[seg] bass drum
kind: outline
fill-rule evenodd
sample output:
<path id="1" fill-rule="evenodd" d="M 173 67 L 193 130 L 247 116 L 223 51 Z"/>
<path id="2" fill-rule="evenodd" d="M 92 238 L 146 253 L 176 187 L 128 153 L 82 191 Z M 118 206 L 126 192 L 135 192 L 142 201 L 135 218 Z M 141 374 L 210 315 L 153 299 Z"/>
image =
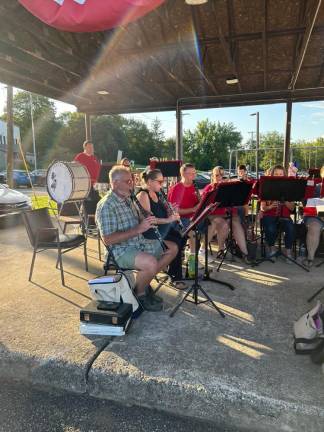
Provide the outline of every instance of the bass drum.
<path id="1" fill-rule="evenodd" d="M 67 201 L 81 201 L 87 198 L 90 192 L 91 186 L 91 179 L 87 168 L 82 165 L 78 162 L 69 162 L 55 161 L 48 167 L 46 180 L 48 195 L 56 202 L 61 204 Z"/>

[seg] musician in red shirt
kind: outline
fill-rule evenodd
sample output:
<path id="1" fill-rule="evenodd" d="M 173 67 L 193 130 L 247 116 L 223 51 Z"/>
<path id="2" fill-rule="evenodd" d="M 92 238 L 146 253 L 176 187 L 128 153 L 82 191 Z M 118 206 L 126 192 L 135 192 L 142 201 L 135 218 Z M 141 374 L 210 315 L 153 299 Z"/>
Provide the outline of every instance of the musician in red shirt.
<path id="1" fill-rule="evenodd" d="M 320 242 L 321 233 L 324 228 L 324 221 L 322 217 L 316 216 L 305 216 L 304 220 L 307 230 L 306 239 L 306 243 L 308 255 L 306 259 L 303 260 L 303 265 L 309 268 L 312 267 L 315 254 Z M 324 164 L 321 168 L 320 173 L 322 180 L 314 189 L 314 198 L 322 198 L 324 194 L 323 182 L 324 180 Z M 306 213 L 306 209 L 304 213 Z"/>
<path id="2" fill-rule="evenodd" d="M 86 167 L 89 173 L 92 187 L 88 196 L 84 202 L 84 210 L 87 215 L 93 215 L 96 210 L 96 206 L 100 199 L 99 193 L 93 188 L 94 184 L 96 183 L 99 176 L 100 168 L 101 165 L 94 154 L 94 147 L 92 141 L 86 140 L 83 144 L 84 151 L 79 153 L 75 156 L 74 161 L 78 162 L 82 165 Z"/>
<path id="3" fill-rule="evenodd" d="M 99 175 L 100 168 L 100 164 L 95 155 L 94 154 L 94 147 L 92 142 L 87 140 L 83 142 L 83 147 L 84 151 L 79 153 L 75 156 L 74 161 L 78 162 L 87 168 L 90 175 L 92 187 L 97 180 Z"/>
<path id="4" fill-rule="evenodd" d="M 278 201 L 261 201 L 262 222 L 264 230 L 266 243 L 267 243 L 268 249 L 267 253 L 268 257 L 275 257 L 277 253 L 277 249 L 274 245 L 279 231 L 279 225 L 284 232 L 285 236 L 284 240 L 285 246 L 285 255 L 290 258 L 293 258 L 291 253 L 294 237 L 294 226 L 291 217 L 291 213 L 294 211 L 295 203 L 286 201 L 282 203 Z M 285 176 L 286 174 L 284 167 L 280 165 L 276 165 L 271 169 L 270 174 L 272 176 Z M 287 259 L 287 263 L 291 263 L 291 261 Z"/>
<path id="5" fill-rule="evenodd" d="M 180 169 L 181 180 L 169 189 L 168 196 L 168 201 L 177 208 L 178 212 L 181 216 L 181 220 L 185 228 L 189 227 L 191 217 L 193 216 L 199 204 L 200 198 L 199 193 L 194 184 L 194 180 L 196 176 L 196 170 L 194 164 L 187 163 L 182 165 Z M 189 234 L 190 253 L 195 253 L 195 247 L 192 230 Z"/>
<path id="6" fill-rule="evenodd" d="M 209 235 L 210 239 L 214 234 L 217 234 L 218 246 L 218 252 L 217 257 L 222 258 L 225 247 L 225 242 L 229 234 L 230 226 L 229 214 L 227 208 L 221 207 L 215 209 L 209 217 L 211 234 Z M 237 209 L 229 209 L 229 210 L 234 212 L 232 219 L 233 235 L 243 255 L 243 258 L 246 263 L 249 263 L 247 246 L 244 232 Z M 211 184 L 206 186 L 203 191 L 203 195 L 215 188 L 216 185 L 226 180 L 223 179 L 224 172 L 224 168 L 220 166 L 216 166 L 212 171 Z"/>

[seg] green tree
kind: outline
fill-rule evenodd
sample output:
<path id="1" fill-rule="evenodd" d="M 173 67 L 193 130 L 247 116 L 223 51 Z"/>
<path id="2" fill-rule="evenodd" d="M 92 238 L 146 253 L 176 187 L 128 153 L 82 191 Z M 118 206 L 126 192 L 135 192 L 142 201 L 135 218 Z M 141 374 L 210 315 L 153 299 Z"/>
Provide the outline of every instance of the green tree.
<path id="1" fill-rule="evenodd" d="M 14 123 L 20 128 L 21 139 L 24 152 L 33 152 L 32 122 L 31 113 L 31 108 L 33 112 L 33 116 L 35 136 L 37 163 L 38 166 L 43 166 L 44 162 L 47 158 L 47 153 L 53 146 L 58 132 L 62 126 L 62 124 L 56 117 L 56 111 L 54 103 L 46 97 L 34 94 L 24 91 L 20 91 L 14 95 L 13 104 Z M 6 112 L 3 117 L 6 121 Z"/>
<path id="2" fill-rule="evenodd" d="M 237 131 L 232 123 L 210 122 L 208 119 L 198 122 L 196 129 L 192 132 L 189 130 L 185 130 L 183 139 L 185 160 L 194 163 L 198 169 L 204 170 L 208 170 L 217 165 L 226 165 L 228 162 L 229 150 L 237 148 L 242 139 L 241 133 Z"/>
<path id="3" fill-rule="evenodd" d="M 260 134 L 260 148 L 265 150 L 259 152 L 259 161 L 260 168 L 266 170 L 273 166 L 277 164 L 282 164 L 283 160 L 284 135 L 276 131 L 272 131 L 265 134 Z M 276 148 L 273 150 L 269 150 L 269 148 Z"/>

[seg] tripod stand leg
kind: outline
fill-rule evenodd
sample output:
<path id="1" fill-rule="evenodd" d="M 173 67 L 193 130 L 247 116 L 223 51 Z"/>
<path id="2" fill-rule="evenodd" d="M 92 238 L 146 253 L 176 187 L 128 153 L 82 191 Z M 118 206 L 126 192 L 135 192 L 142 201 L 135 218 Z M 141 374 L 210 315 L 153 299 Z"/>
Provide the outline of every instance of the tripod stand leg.
<path id="1" fill-rule="evenodd" d="M 225 315 L 218 307 L 206 292 L 201 286 L 200 289 L 201 291 L 205 297 L 212 305 L 223 318 L 225 318 Z"/>
<path id="2" fill-rule="evenodd" d="M 324 290 L 324 286 L 321 288 L 312 295 L 307 301 L 309 303 L 319 294 Z"/>
<path id="3" fill-rule="evenodd" d="M 176 313 L 179 308 L 190 294 L 195 290 L 195 286 L 193 284 L 190 289 L 187 292 L 183 298 L 177 304 L 171 311 L 169 315 L 171 317 L 173 317 L 175 313 Z"/>
<path id="4" fill-rule="evenodd" d="M 303 269 L 308 272 L 310 272 L 310 269 L 309 269 L 303 265 L 301 264 L 296 260 L 292 258 L 281 253 L 282 257 L 283 256 L 291 262 L 295 264 Z"/>
<path id="5" fill-rule="evenodd" d="M 208 274 L 205 274 L 203 278 L 204 281 L 209 281 L 220 284 L 226 286 L 232 290 L 235 290 L 235 287 L 231 284 L 227 282 L 215 279 L 209 276 L 209 272 Z"/>

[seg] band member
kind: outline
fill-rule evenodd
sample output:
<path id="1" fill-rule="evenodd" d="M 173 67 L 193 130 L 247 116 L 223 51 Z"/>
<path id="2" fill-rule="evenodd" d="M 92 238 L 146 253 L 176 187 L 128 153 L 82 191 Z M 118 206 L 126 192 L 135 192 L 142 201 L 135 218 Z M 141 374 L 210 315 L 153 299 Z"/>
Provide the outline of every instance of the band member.
<path id="1" fill-rule="evenodd" d="M 321 233 L 324 227 L 324 220 L 322 217 L 314 216 L 307 216 L 309 217 L 304 217 L 304 221 L 307 229 L 306 239 L 306 243 L 308 254 L 307 258 L 303 262 L 304 265 L 308 267 L 312 267 L 315 254 L 320 242 Z M 323 194 L 324 190 L 323 189 L 323 183 L 318 183 L 315 189 L 315 197 L 320 198 Z M 324 176 L 324 165 L 321 167 L 320 174 L 323 182 Z"/>
<path id="2" fill-rule="evenodd" d="M 131 163 L 128 158 L 124 157 L 126 158 L 122 158 L 120 162 L 120 165 L 125 166 L 123 167 L 131 168 Z"/>
<path id="3" fill-rule="evenodd" d="M 200 198 L 194 184 L 194 180 L 196 176 L 196 170 L 194 164 L 186 163 L 180 167 L 181 180 L 169 189 L 168 200 L 171 204 L 178 207 L 178 211 L 180 215 L 182 224 L 186 229 L 190 223 L 190 219 L 194 214 L 199 204 Z M 192 230 L 189 234 L 190 253 L 195 253 L 195 244 Z"/>
<path id="4" fill-rule="evenodd" d="M 222 258 L 224 254 L 225 244 L 227 238 L 228 238 L 230 227 L 230 220 L 227 208 L 216 208 L 209 217 L 212 234 L 217 234 L 218 246 L 218 252 L 217 257 Z M 245 235 L 239 216 L 235 213 L 232 217 L 233 236 L 243 255 L 243 259 L 246 263 L 250 263 L 248 257 L 248 253 Z M 203 191 L 204 194 L 214 189 L 216 185 L 223 182 L 224 168 L 220 166 L 216 166 L 212 171 L 211 184 L 206 186 Z M 233 211 L 230 208 L 229 211 Z"/>
<path id="5" fill-rule="evenodd" d="M 248 174 L 246 166 L 247 165 L 241 164 L 237 166 L 237 175 L 238 179 L 243 180 L 248 180 Z"/>
<path id="6" fill-rule="evenodd" d="M 94 189 L 94 185 L 97 181 L 100 171 L 100 163 L 94 154 L 94 147 L 92 141 L 86 140 L 83 144 L 83 152 L 78 153 L 75 157 L 74 160 L 86 167 L 89 173 L 91 180 L 91 187 L 89 195 L 85 200 L 83 204 L 83 208 L 86 215 L 94 215 L 96 210 L 96 206 L 100 199 L 98 191 Z"/>
<path id="7" fill-rule="evenodd" d="M 175 257 L 175 252 L 168 249 L 164 252 L 159 240 L 155 239 L 146 239 L 142 234 L 157 224 L 155 216 L 140 217 L 139 211 L 130 198 L 133 187 L 133 182 L 131 174 L 128 168 L 119 165 L 112 168 L 109 174 L 111 189 L 103 199 L 97 204 L 96 219 L 96 223 L 99 229 L 101 237 L 105 245 L 109 247 L 113 254 L 115 260 L 120 268 L 138 270 L 136 281 L 136 291 L 140 302 L 145 309 L 151 311 L 157 311 L 162 309 L 161 299 L 153 294 L 149 284 L 160 270 L 166 268 Z"/>
<path id="8" fill-rule="evenodd" d="M 156 223 L 160 233 L 166 244 L 170 250 L 175 252 L 176 256 L 169 266 L 168 272 L 175 286 L 179 289 L 184 289 L 188 286 L 182 281 L 182 262 L 181 258 L 182 254 L 182 250 L 186 243 L 186 238 L 181 237 L 176 225 L 180 219 L 180 215 L 174 210 L 170 211 L 170 205 L 164 198 L 162 189 L 164 180 L 162 173 L 159 169 L 148 170 L 142 173 L 143 186 L 137 194 L 137 197 L 144 209 L 149 213 L 153 214 L 156 218 Z M 154 238 L 154 232 L 148 231 L 143 235 L 147 238 Z"/>
<path id="9" fill-rule="evenodd" d="M 267 257 L 276 257 L 277 250 L 274 245 L 280 228 L 284 231 L 285 235 L 284 241 L 285 245 L 285 255 L 290 258 L 293 257 L 291 253 L 294 237 L 294 227 L 293 222 L 291 219 L 291 213 L 294 211 L 295 203 L 286 201 L 282 203 L 278 201 L 261 201 L 262 222 L 264 230 L 266 243 L 268 247 Z M 270 174 L 272 176 L 285 176 L 286 174 L 284 167 L 280 165 L 276 165 L 271 169 Z M 287 260 L 287 264 L 292 261 Z"/>
<path id="10" fill-rule="evenodd" d="M 83 144 L 83 152 L 78 153 L 73 160 L 78 162 L 87 168 L 90 175 L 92 187 L 97 180 L 99 175 L 100 169 L 100 164 L 98 160 L 94 154 L 94 147 L 92 142 L 88 140 L 86 140 Z"/>

